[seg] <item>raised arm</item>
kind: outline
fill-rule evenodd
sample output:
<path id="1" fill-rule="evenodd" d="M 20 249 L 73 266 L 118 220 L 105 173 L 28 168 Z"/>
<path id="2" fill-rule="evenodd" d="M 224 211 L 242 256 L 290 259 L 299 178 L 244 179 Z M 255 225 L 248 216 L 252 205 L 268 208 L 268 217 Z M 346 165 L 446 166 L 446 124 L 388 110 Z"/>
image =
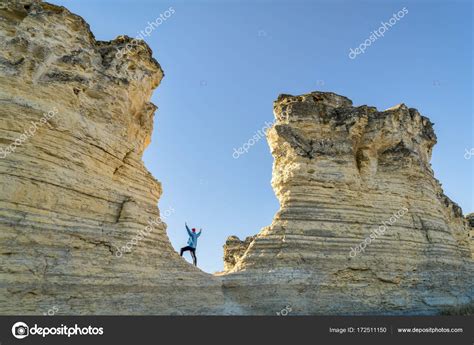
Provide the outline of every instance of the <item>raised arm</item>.
<path id="1" fill-rule="evenodd" d="M 187 225 L 187 223 L 185 223 L 185 226 L 187 231 L 190 237 L 191 235 L 192 237 L 192 232 L 191 231 Z"/>
<path id="2" fill-rule="evenodd" d="M 199 234 L 198 232 L 197 237 L 199 237 L 201 235 L 202 231 L 202 229 L 200 229 Z"/>

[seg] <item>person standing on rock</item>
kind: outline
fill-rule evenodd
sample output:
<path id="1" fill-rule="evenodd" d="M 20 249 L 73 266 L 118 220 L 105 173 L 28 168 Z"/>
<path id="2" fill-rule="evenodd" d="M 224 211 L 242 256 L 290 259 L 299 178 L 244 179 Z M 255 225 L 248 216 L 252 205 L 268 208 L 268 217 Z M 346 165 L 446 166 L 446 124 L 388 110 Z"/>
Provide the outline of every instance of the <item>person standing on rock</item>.
<path id="1" fill-rule="evenodd" d="M 189 237 L 187 244 L 189 244 L 185 247 L 181 248 L 180 255 L 183 256 L 183 252 L 188 251 L 190 251 L 191 255 L 192 256 L 194 265 L 197 266 L 197 260 L 195 251 L 196 251 L 198 237 L 202 234 L 202 229 L 200 229 L 199 233 L 196 233 L 196 229 L 194 228 L 193 227 L 191 231 L 185 222 L 185 226 L 188 233 Z"/>

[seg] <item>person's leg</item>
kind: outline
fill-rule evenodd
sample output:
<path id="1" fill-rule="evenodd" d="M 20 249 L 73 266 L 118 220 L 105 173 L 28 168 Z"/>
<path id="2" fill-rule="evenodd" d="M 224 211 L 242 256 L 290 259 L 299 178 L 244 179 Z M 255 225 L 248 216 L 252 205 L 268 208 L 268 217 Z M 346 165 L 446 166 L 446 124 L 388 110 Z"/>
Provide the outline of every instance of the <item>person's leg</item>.
<path id="1" fill-rule="evenodd" d="M 191 257 L 192 255 L 194 265 L 197 266 L 197 260 L 195 252 L 195 249 L 191 249 L 190 251 L 191 253 Z"/>
<path id="2" fill-rule="evenodd" d="M 192 249 L 191 247 L 187 246 L 186 247 L 182 247 L 180 251 L 180 252 L 181 257 L 185 251 L 188 251 Z"/>

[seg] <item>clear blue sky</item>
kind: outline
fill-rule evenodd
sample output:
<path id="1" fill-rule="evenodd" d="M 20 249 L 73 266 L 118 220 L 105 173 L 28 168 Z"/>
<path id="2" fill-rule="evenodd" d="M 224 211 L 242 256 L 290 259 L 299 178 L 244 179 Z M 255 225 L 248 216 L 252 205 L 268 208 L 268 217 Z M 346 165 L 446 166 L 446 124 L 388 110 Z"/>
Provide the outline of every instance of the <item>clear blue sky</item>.
<path id="1" fill-rule="evenodd" d="M 265 2 L 183 1 L 179 2 L 132 0 L 80 1 L 52 0 L 80 15 L 88 22 L 97 39 L 110 40 L 123 33 L 133 37 L 172 6 L 175 12 L 145 39 L 167 75 L 151 99 L 159 108 L 155 116 L 155 128 L 152 141 L 144 156 L 146 167 L 163 183 L 164 193 L 159 205 L 162 211 L 172 207 L 177 211 L 166 220 L 169 226 L 168 234 L 175 248 L 185 245 L 187 237 L 184 228 L 185 219 L 190 225 L 205 228 L 197 250 L 200 267 L 207 272 L 222 270 L 222 246 L 229 235 L 246 236 L 255 234 L 270 223 L 279 205 L 270 186 L 272 159 L 265 139 L 260 140 L 244 155 L 237 159 L 232 158 L 232 151 L 248 140 L 268 121 L 273 121 L 272 103 L 280 93 L 301 94 L 316 90 L 331 91 L 347 96 L 357 105 L 368 104 L 382 110 L 402 102 L 416 108 L 434 122 L 438 141 L 434 151 L 432 162 L 437 178 L 442 182 L 446 194 L 461 205 L 465 214 L 473 211 L 473 157 L 467 161 L 463 156 L 466 150 L 474 147 L 472 117 L 472 6 L 469 1 L 451 1 L 439 2 L 417 1 L 396 2 L 388 1 L 310 1 Z M 409 12 L 355 59 L 348 59 L 349 49 L 355 48 L 385 21 L 405 6 Z"/>

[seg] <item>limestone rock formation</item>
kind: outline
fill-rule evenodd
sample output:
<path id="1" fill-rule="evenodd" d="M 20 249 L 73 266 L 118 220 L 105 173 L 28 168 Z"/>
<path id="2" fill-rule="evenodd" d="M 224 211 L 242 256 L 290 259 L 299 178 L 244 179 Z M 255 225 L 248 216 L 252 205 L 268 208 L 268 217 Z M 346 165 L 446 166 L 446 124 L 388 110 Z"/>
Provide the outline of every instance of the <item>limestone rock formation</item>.
<path id="1" fill-rule="evenodd" d="M 163 188 L 144 167 L 141 154 L 150 142 L 155 106 L 148 100 L 164 75 L 147 45 L 123 36 L 109 42 L 96 41 L 85 21 L 64 8 L 36 0 L 3 1 L 0 6 L 0 314 L 41 314 L 55 306 L 58 314 L 274 314 L 291 305 L 291 314 L 436 314 L 445 307 L 470 303 L 473 298 L 473 264 L 469 247 L 468 226 L 459 207 L 445 196 L 431 169 L 429 161 L 436 138 L 429 120 L 403 104 L 383 112 L 367 106 L 353 107 L 350 99 L 331 93 L 315 92 L 301 96 L 281 95 L 275 103 L 276 122 L 267 134 L 274 160 L 272 183 L 281 206 L 271 225 L 243 242 L 233 236 L 225 245 L 225 272 L 216 277 L 205 273 L 184 261 L 173 249 L 166 234 L 165 218 L 173 216 L 173 210 L 159 211 L 156 205 Z"/>
<path id="2" fill-rule="evenodd" d="M 226 241 L 224 248 L 224 270 L 228 271 L 232 270 L 236 263 L 244 254 L 248 248 L 251 242 L 254 240 L 255 236 L 249 236 L 242 242 L 238 237 L 234 236 L 230 236 Z"/>
<path id="3" fill-rule="evenodd" d="M 162 192 L 161 186 L 145 168 L 141 156 L 151 137 L 155 107 L 149 100 L 153 90 L 158 86 L 163 76 L 161 66 L 151 57 L 151 51 L 144 42 L 130 46 L 131 38 L 120 37 L 110 42 L 96 41 L 84 20 L 62 7 L 36 1 L 11 1 L 0 6 L 0 187 L 0 265 L 1 269 L 0 308 L 2 314 L 40 314 L 55 305 L 61 314 L 157 314 L 212 313 L 223 298 L 220 282 L 190 265 L 174 251 L 167 237 L 165 224 L 161 222 L 157 202 Z"/>
<path id="4" fill-rule="evenodd" d="M 298 314 L 319 313 L 325 314 L 404 313 L 436 313 L 448 306 L 471 303 L 474 297 L 473 284 L 474 273 L 469 244 L 467 222 L 463 219 L 461 209 L 444 194 L 438 181 L 434 178 L 430 163 L 431 154 L 436 138 L 430 121 L 416 110 L 401 104 L 382 112 L 370 106 L 354 107 L 348 98 L 331 93 L 314 92 L 300 96 L 280 95 L 274 106 L 276 122 L 266 135 L 274 158 L 272 185 L 280 203 L 280 208 L 271 225 L 260 232 L 225 277 L 224 289 L 231 288 L 227 294 L 241 302 L 252 301 L 254 312 L 276 311 L 291 303 L 293 312 Z"/>
<path id="5" fill-rule="evenodd" d="M 474 259 L 474 213 L 467 214 L 466 217 L 465 217 L 469 225 L 470 232 L 471 248 L 472 256 Z"/>

